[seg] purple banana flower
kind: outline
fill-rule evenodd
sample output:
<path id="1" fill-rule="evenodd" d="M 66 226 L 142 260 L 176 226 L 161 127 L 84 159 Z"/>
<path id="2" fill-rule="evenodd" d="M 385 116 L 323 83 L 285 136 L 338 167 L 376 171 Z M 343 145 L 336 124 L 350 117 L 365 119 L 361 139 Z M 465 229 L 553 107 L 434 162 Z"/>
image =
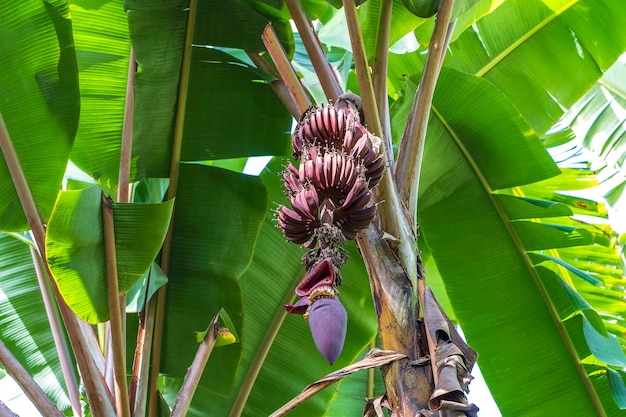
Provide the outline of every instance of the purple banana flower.
<path id="1" fill-rule="evenodd" d="M 308 310 L 308 320 L 312 336 L 318 350 L 327 361 L 332 365 L 336 360 L 342 351 L 345 340 L 347 328 L 347 313 L 344 307 L 336 296 L 329 298 L 321 298 L 311 304 Z"/>
<path id="2" fill-rule="evenodd" d="M 337 297 L 337 293 L 334 288 L 336 276 L 331 258 L 325 258 L 313 267 L 296 289 L 296 294 L 302 297 L 294 304 L 285 305 L 287 312 L 295 314 L 304 314 L 308 321 L 313 339 L 319 352 L 332 365 L 341 353 L 345 341 L 347 326 L 347 312 Z"/>

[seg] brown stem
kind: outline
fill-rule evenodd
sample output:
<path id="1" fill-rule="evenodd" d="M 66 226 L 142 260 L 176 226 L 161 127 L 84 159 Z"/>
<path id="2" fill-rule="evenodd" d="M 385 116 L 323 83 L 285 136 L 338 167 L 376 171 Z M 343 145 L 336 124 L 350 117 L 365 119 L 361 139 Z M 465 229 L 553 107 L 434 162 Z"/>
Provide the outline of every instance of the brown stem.
<path id="1" fill-rule="evenodd" d="M 413 367 L 408 364 L 409 360 L 414 360 L 418 358 L 414 290 L 408 277 L 387 243 L 381 239 L 381 232 L 373 225 L 358 235 L 357 242 L 367 268 L 373 298 L 376 308 L 382 348 L 408 355 L 408 360 L 395 362 L 384 368 L 385 382 L 388 398 L 393 410 L 403 416 L 415 416 L 419 410 L 427 407 L 431 392 L 430 377 L 426 367 Z"/>
<path id="2" fill-rule="evenodd" d="M 135 98 L 134 91 L 134 82 L 137 65 L 132 47 L 131 46 L 129 61 L 129 66 L 127 80 L 125 104 L 120 160 L 117 200 L 120 203 L 129 203 L 131 190 L 130 181 L 130 175 L 132 155 L 132 131 L 134 115 L 134 102 Z M 126 329 L 125 295 L 121 294 L 119 302 L 121 311 L 122 328 Z M 133 392 L 128 395 L 134 397 L 135 393 Z M 107 354 L 107 361 L 112 360 Z M 133 405 L 131 402 L 131 410 L 131 414 Z"/>
<path id="3" fill-rule="evenodd" d="M 146 415 L 146 404 L 148 387 L 147 383 L 149 375 L 149 361 L 152 345 L 149 341 L 151 341 L 153 337 L 155 315 L 156 301 L 155 297 L 152 297 L 145 306 L 144 312 L 140 315 L 140 319 L 137 342 L 133 365 L 133 377 L 130 385 L 134 388 L 130 390 L 129 399 L 133 408 L 133 417 L 142 417 Z"/>
<path id="4" fill-rule="evenodd" d="M 68 391 L 73 411 L 76 416 L 81 416 L 82 412 L 80 404 L 80 396 L 78 390 L 78 384 L 69 351 L 69 347 L 63 333 L 63 328 L 59 314 L 52 291 L 45 264 L 36 249 L 31 246 L 30 249 L 31 255 L 39 283 L 46 312 L 55 315 L 53 319 L 49 321 L 51 331 L 60 360 L 62 371 L 68 387 Z M 47 288 L 41 288 L 42 285 Z"/>
<path id="5" fill-rule="evenodd" d="M 398 154 L 396 170 L 397 183 L 402 200 L 408 208 L 414 229 L 417 225 L 417 210 L 418 190 L 423 152 L 432 100 L 444 55 L 447 48 L 448 31 L 454 0 L 442 0 L 437 17 L 434 31 L 425 65 L 421 79 L 403 136 Z"/>
<path id="6" fill-rule="evenodd" d="M 113 356 L 113 362 L 115 374 L 116 388 L 116 405 L 119 417 L 131 417 L 126 376 L 125 341 L 124 333 L 124 329 L 122 317 L 124 308 L 120 304 L 121 299 L 125 301 L 125 297 L 119 294 L 115 243 L 114 220 L 113 221 L 112 199 L 103 195 L 102 197 L 104 240 L 106 263 L 109 309 L 111 329 L 111 348 L 110 352 Z"/>
<path id="7" fill-rule="evenodd" d="M 332 67 L 328 61 L 322 49 L 321 44 L 301 3 L 299 0 L 284 0 L 295 23 L 310 60 L 314 68 L 327 99 L 335 101 L 342 93 L 337 77 Z"/>
<path id="8" fill-rule="evenodd" d="M 64 415 L 52 402 L 25 368 L 17 360 L 0 339 L 0 362 L 5 370 L 11 375 L 24 391 L 28 397 L 42 414 L 47 417 L 63 417 Z"/>
<path id="9" fill-rule="evenodd" d="M 20 417 L 12 411 L 5 403 L 0 400 L 0 417 Z"/>
<path id="10" fill-rule="evenodd" d="M 388 94 L 387 87 L 388 57 L 391 23 L 393 0 L 382 0 L 381 7 L 377 41 L 375 51 L 373 74 L 373 85 L 375 100 L 376 101 L 381 125 L 381 132 L 384 143 L 386 156 L 391 173 L 394 171 L 394 160 L 390 122 Z"/>
<path id="11" fill-rule="evenodd" d="M 246 51 L 246 53 L 259 70 L 263 71 L 276 77 L 276 79 L 269 82 L 269 85 L 277 96 L 282 102 L 294 118 L 298 119 L 301 114 L 295 102 L 294 102 L 289 90 L 274 67 L 271 66 L 259 53 L 252 51 Z"/>
<path id="12" fill-rule="evenodd" d="M 273 61 L 280 76 L 297 108 L 300 115 L 310 107 L 311 103 L 286 54 L 271 24 L 267 25 L 262 35 L 262 39 Z"/>
<path id="13" fill-rule="evenodd" d="M 179 391 L 174 403 L 171 413 L 171 417 L 183 417 L 186 415 L 198 384 L 217 339 L 219 323 L 219 312 L 211 322 L 205 335 L 197 351 L 193 361 L 184 378 L 182 387 Z"/>
<path id="14" fill-rule="evenodd" d="M 372 349 L 363 359 L 359 361 L 329 374 L 315 382 L 307 386 L 303 391 L 282 407 L 271 414 L 270 417 L 282 417 L 298 406 L 324 389 L 349 375 L 362 370 L 367 370 L 379 367 L 384 367 L 399 361 L 406 361 L 406 356 L 398 352 Z"/>
<path id="15" fill-rule="evenodd" d="M 96 361 L 99 352 L 95 338 L 89 337 L 84 327 L 86 323 L 82 322 L 67 305 L 60 294 L 55 282 L 51 279 L 52 275 L 46 262 L 46 271 L 52 292 L 58 306 L 80 370 L 92 410 L 95 415 L 107 416 L 114 412 L 111 397 Z M 27 219 L 31 228 L 39 254 L 42 260 L 46 259 L 45 254 L 45 230 L 43 222 L 39 214 L 29 186 L 5 124 L 0 113 L 0 145 Z M 69 390 L 78 392 L 78 387 L 72 387 L 71 382 L 66 380 Z M 47 283 L 39 286 L 46 292 Z M 64 355 L 60 355 L 60 360 L 63 360 Z M 70 399 L 76 395 L 71 394 Z"/>
<path id="16" fill-rule="evenodd" d="M 134 114 L 134 79 L 137 66 L 134 57 L 134 53 L 131 47 L 129 62 L 129 68 L 128 72 L 125 105 L 122 139 L 119 174 L 117 202 L 124 203 L 130 201 L 130 173 L 132 150 L 132 129 Z"/>
<path id="17" fill-rule="evenodd" d="M 426 334 L 431 365 L 434 384 L 436 386 L 438 382 L 439 374 L 437 365 L 436 354 L 436 350 L 437 346 L 436 341 L 432 339 L 431 332 L 426 329 Z M 425 298 L 426 288 L 425 280 L 420 278 L 418 285 L 419 285 L 418 289 L 419 293 L 420 303 L 422 307 L 422 315 L 424 320 L 424 324 L 428 325 L 430 319 L 427 314 L 426 307 L 426 302 Z"/>
<path id="18" fill-rule="evenodd" d="M 168 199 L 173 199 L 176 195 L 177 189 L 184 123 L 191 61 L 192 44 L 198 5 L 198 0 L 190 0 L 182 61 L 176 117 L 170 169 L 170 179 L 168 191 Z M 151 369 L 149 389 L 149 417 L 157 417 L 158 391 L 158 383 L 161 355 L 163 328 L 165 313 L 166 285 L 162 285 L 157 292 L 154 332 L 151 363 Z M 172 215 L 161 253 L 161 260 L 160 267 L 166 275 L 169 270 L 169 266 L 173 232 L 173 223 L 174 215 Z"/>

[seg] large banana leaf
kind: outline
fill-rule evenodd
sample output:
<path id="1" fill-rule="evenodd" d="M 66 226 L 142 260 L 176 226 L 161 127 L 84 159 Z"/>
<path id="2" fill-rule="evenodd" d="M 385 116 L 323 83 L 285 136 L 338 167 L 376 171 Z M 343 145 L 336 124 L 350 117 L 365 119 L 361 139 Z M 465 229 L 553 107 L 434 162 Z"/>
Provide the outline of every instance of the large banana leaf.
<path id="1" fill-rule="evenodd" d="M 623 214 L 625 201 L 623 197 L 626 186 L 626 180 L 624 176 L 624 162 L 626 158 L 624 147 L 626 132 L 625 124 L 626 118 L 625 112 L 626 106 L 626 84 L 624 80 L 626 73 L 625 57 L 623 55 L 587 94 L 578 101 L 564 116 L 561 124 L 575 132 L 578 140 L 571 146 L 583 147 L 591 152 L 594 157 L 592 166 L 597 169 L 602 180 L 602 184 L 598 187 L 611 207 L 610 217 L 612 226 L 623 234 L 626 229 L 626 225 Z"/>
<path id="2" fill-rule="evenodd" d="M 484 81 L 479 82 L 459 74 L 443 72 L 439 84 L 450 88 L 436 90 L 425 153 L 419 204 L 419 218 L 422 232 L 445 283 L 447 292 L 459 321 L 469 342 L 481 355 L 481 370 L 503 414 L 533 416 L 578 413 L 592 415 L 596 412 L 592 398 L 595 394 L 587 392 L 584 375 L 578 357 L 572 357 L 572 351 L 586 348 L 591 341 L 581 337 L 573 342 L 564 335 L 560 317 L 545 288 L 544 274 L 534 268 L 526 254 L 526 250 L 592 242 L 572 240 L 561 234 L 537 234 L 534 229 L 541 224 L 513 222 L 492 192 L 502 184 L 525 183 L 529 180 L 523 172 L 536 172 L 535 180 L 554 175 L 554 162 L 536 157 L 530 149 L 540 146 L 538 138 L 527 135 L 525 141 L 515 141 L 515 132 L 530 130 L 515 128 L 502 122 L 516 113 L 510 103 L 499 93 L 488 94 L 494 88 Z M 508 152 L 495 152 L 486 160 L 474 145 L 477 141 L 494 150 L 507 148 Z M 471 93 L 476 86 L 481 86 L 481 94 Z M 507 170 L 507 167 L 524 166 L 522 170 Z"/>
<path id="3" fill-rule="evenodd" d="M 0 109 L 41 216 L 46 220 L 49 216 L 62 180 L 78 123 L 79 105 L 77 70 L 72 34 L 72 27 L 66 2 L 61 0 L 44 2 L 34 0 L 17 3 L 3 2 L 0 8 L 0 53 L 3 62 L 0 68 Z M 7 231 L 21 231 L 29 228 L 4 158 L 0 162 L 0 229 Z"/>
<path id="4" fill-rule="evenodd" d="M 208 46 L 229 46 L 238 45 L 242 48 L 261 49 L 260 36 L 267 20 L 252 10 L 236 4 L 215 8 L 208 2 L 201 2 L 197 14 L 189 74 L 185 74 L 189 81 L 184 121 L 183 160 L 210 160 L 252 155 L 287 154 L 289 122 L 286 110 L 279 106 L 279 102 L 260 75 L 241 62 Z M 185 3 L 128 1 L 124 4 L 128 10 L 130 34 L 140 71 L 136 79 L 136 99 L 133 140 L 133 156 L 137 166 L 136 178 L 153 177 L 167 177 L 169 173 L 173 133 L 187 15 Z M 261 108 L 267 117 L 252 118 Z M 223 36 L 236 27 L 236 36 Z M 240 19 L 238 24 L 233 23 L 235 18 Z"/>
<path id="5" fill-rule="evenodd" d="M 164 351 L 161 371 L 169 375 L 182 378 L 197 349 L 195 332 L 204 331 L 212 318 L 221 308 L 226 309 L 241 335 L 243 315 L 242 294 L 239 278 L 250 264 L 260 227 L 268 206 L 267 193 L 259 178 L 251 177 L 217 168 L 191 164 L 182 166 L 174 220 L 171 259 L 167 292 L 167 314 L 165 320 Z M 214 352 L 207 366 L 211 371 L 206 372 L 202 381 L 202 386 L 223 394 L 227 393 L 241 358 L 242 344 L 235 344 L 218 349 Z"/>
<path id="6" fill-rule="evenodd" d="M 596 0 L 561 1 L 524 0 L 520 1 L 507 1 L 463 32 L 450 46 L 443 66 L 487 79 L 502 91 L 539 135 L 545 134 L 563 113 L 563 109 L 571 106 L 589 89 L 623 52 L 626 38 L 621 0 L 602 1 Z M 390 55 L 389 80 L 397 91 L 401 88 L 405 77 L 421 72 L 425 56 L 420 50 L 406 55 Z"/>
<path id="7" fill-rule="evenodd" d="M 621 0 L 585 0 L 575 1 L 553 0 L 548 1 L 530 0 L 506 1 L 493 12 L 476 22 L 476 30 L 468 30 L 451 45 L 450 54 L 444 65 L 484 77 L 502 90 L 539 134 L 545 133 L 563 113 L 563 108 L 567 108 L 574 104 L 584 91 L 590 88 L 624 50 L 626 39 Z"/>

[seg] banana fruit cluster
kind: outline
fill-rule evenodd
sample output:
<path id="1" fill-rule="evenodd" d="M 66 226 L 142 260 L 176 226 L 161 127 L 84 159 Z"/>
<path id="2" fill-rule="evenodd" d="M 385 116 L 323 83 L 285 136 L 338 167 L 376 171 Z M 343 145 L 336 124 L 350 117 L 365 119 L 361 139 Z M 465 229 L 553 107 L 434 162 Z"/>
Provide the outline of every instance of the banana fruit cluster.
<path id="1" fill-rule="evenodd" d="M 368 227 L 375 217 L 377 208 L 372 195 L 372 188 L 378 184 L 384 172 L 385 166 L 380 150 L 381 139 L 368 132 L 360 119 L 359 109 L 360 98 L 348 92 L 340 97 L 336 105 L 314 106 L 303 115 L 292 136 L 294 158 L 300 161 L 298 168 L 289 163 L 283 173 L 284 185 L 292 208 L 280 205 L 277 210 L 278 226 L 290 242 L 300 244 L 309 249 L 302 260 L 307 272 L 305 279 L 297 286 L 296 293 L 300 298 L 296 303 L 284 306 L 289 313 L 303 314 L 308 323 L 316 346 L 322 355 L 332 365 L 340 354 L 344 344 L 347 327 L 347 312 L 339 300 L 336 288 L 341 282 L 339 271 L 347 259 L 347 252 L 343 247 L 345 241 L 355 239 L 358 233 Z"/>
<path id="2" fill-rule="evenodd" d="M 320 107 L 314 106 L 305 113 L 295 130 L 292 139 L 295 157 L 301 161 L 298 169 L 290 162 L 283 174 L 292 209 L 280 205 L 277 211 L 279 226 L 291 242 L 309 247 L 315 246 L 315 229 L 323 225 L 340 227 L 347 240 L 354 240 L 358 232 L 369 226 L 376 213 L 376 205 L 372 199 L 371 189 L 379 183 L 385 168 L 383 157 L 380 153 L 381 139 L 368 132 L 361 122 L 356 104 L 351 100 L 339 98 L 337 106 L 331 105 Z"/>

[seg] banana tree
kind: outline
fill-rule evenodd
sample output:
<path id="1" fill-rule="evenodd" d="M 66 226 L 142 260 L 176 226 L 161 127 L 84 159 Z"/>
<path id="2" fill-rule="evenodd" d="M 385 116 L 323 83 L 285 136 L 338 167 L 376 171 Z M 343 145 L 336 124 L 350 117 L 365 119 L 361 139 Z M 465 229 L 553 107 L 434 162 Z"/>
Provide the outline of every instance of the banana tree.
<path id="1" fill-rule="evenodd" d="M 441 310 L 426 283 L 478 353 L 483 374 L 503 415 L 624 415 L 623 348 L 623 268 L 612 230 L 573 220 L 573 214 L 604 215 L 601 205 L 559 191 L 585 188 L 596 181 L 586 169 L 559 168 L 546 150 L 568 135 L 550 128 L 592 87 L 626 49 L 626 24 L 619 0 L 446 1 L 427 11 L 420 2 L 377 0 L 363 2 L 287 1 L 30 1 L 0 6 L 0 113 L 3 119 L 0 212 L 0 264 L 2 365 L 19 380 L 44 415 L 87 413 L 86 402 L 93 415 L 269 415 L 332 370 L 332 377 L 306 391 L 308 400 L 291 402 L 293 415 L 378 414 L 384 404 L 400 415 L 437 415 L 442 404 L 431 382 L 438 333 L 427 330 Z M 294 116 L 301 129 L 336 111 L 348 89 L 362 100 L 361 112 L 351 106 L 353 129 L 381 138 L 377 158 L 386 160 L 379 184 L 360 188 L 370 226 L 338 223 L 353 241 L 337 251 L 349 260 L 341 266 L 304 264 L 322 280 L 341 272 L 340 298 L 348 316 L 343 351 L 333 348 L 330 365 L 318 351 L 305 321 L 287 313 L 283 305 L 297 306 L 296 292 L 308 298 L 313 292 L 298 285 L 308 275 L 300 260 L 314 244 L 286 225 L 285 175 L 311 157 L 311 141 L 303 155 L 291 133 Z M 256 156 L 274 156 L 258 176 L 243 174 L 247 159 Z M 463 346 L 452 325 L 442 317 L 454 345 Z M 309 186 L 306 182 L 291 182 L 290 198 Z M 388 351 L 383 359 L 365 354 L 377 345 Z M 383 365 L 383 379 L 370 368 Z M 462 348 L 468 366 L 472 350 Z"/>

